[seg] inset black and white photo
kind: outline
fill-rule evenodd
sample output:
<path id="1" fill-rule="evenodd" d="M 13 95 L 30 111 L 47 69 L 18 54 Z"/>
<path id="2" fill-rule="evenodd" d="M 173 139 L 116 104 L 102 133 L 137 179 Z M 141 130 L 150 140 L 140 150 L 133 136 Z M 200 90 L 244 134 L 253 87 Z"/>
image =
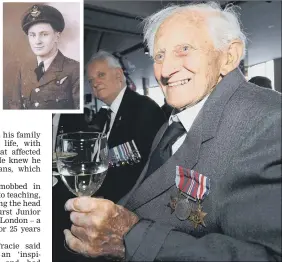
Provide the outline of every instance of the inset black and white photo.
<path id="1" fill-rule="evenodd" d="M 4 73 L 3 82 L 3 105 L 4 109 L 49 109 L 53 110 L 70 109 L 80 109 L 80 63 L 80 2 L 72 3 L 4 3 L 4 25 L 3 32 L 4 44 L 3 67 Z"/>

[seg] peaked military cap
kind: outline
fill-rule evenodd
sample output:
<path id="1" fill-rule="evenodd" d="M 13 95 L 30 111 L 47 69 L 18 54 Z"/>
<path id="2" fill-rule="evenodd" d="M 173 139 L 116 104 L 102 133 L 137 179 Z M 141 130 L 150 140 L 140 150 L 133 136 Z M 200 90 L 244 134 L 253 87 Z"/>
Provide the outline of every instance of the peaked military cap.
<path id="1" fill-rule="evenodd" d="M 21 24 L 22 26 L 23 31 L 27 34 L 28 33 L 28 29 L 33 25 L 39 23 L 50 23 L 54 30 L 61 32 L 64 30 L 65 24 L 64 19 L 61 13 L 55 8 L 51 6 L 47 5 L 34 5 L 26 11 L 23 16 Z"/>

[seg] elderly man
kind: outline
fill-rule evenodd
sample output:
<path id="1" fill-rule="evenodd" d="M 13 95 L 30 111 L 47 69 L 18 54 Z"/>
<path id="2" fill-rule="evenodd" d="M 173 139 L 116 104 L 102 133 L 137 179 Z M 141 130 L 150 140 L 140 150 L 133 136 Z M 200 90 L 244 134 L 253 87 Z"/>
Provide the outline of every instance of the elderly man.
<path id="1" fill-rule="evenodd" d="M 136 184 L 129 194 L 117 205 L 105 199 L 74 198 L 68 201 L 64 207 L 71 212 L 70 217 L 73 224 L 70 230 L 65 230 L 66 241 L 71 249 L 84 255 L 93 257 L 101 255 L 129 261 L 270 261 L 281 260 L 281 95 L 272 90 L 260 89 L 248 83 L 237 67 L 244 54 L 245 38 L 237 18 L 231 7 L 223 10 L 215 3 L 168 7 L 148 18 L 145 28 L 145 37 L 154 60 L 154 68 L 155 74 L 169 104 L 179 109 L 159 131 L 153 143 L 149 159 Z"/>
<path id="2" fill-rule="evenodd" d="M 61 33 L 64 29 L 65 25 L 64 19 L 61 13 L 54 7 L 46 5 L 34 5 L 25 12 L 22 21 L 22 28 L 28 39 L 31 49 L 36 56 L 36 61 L 30 61 L 22 65 L 15 79 L 14 88 L 12 94 L 12 99 L 8 102 L 11 109 L 79 109 L 79 64 L 78 62 L 64 56 L 58 49 L 58 45 Z"/>

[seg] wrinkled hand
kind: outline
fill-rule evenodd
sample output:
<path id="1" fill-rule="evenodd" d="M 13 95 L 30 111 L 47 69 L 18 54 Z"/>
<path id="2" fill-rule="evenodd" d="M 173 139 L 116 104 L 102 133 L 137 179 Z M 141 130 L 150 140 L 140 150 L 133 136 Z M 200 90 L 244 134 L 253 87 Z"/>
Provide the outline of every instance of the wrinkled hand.
<path id="1" fill-rule="evenodd" d="M 125 255 L 125 248 L 123 242 L 123 236 L 139 221 L 138 217 L 133 213 L 121 206 L 117 205 L 110 201 L 105 199 L 85 197 L 81 197 L 68 200 L 65 205 L 66 210 L 71 211 L 70 218 L 73 224 L 70 230 L 64 230 L 65 237 L 67 245 L 73 250 L 83 255 L 93 257 L 104 256 L 114 258 L 123 259 Z"/>

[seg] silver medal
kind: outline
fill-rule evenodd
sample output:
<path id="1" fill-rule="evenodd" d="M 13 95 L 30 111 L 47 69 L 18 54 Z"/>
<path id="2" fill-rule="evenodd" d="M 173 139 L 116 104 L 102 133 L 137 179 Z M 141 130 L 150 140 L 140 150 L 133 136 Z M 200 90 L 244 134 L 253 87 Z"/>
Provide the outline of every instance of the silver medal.
<path id="1" fill-rule="evenodd" d="M 175 209 L 175 213 L 178 219 L 180 220 L 184 220 L 188 219 L 189 216 L 191 212 L 192 208 L 191 204 L 188 199 L 183 199 L 177 202 Z"/>

